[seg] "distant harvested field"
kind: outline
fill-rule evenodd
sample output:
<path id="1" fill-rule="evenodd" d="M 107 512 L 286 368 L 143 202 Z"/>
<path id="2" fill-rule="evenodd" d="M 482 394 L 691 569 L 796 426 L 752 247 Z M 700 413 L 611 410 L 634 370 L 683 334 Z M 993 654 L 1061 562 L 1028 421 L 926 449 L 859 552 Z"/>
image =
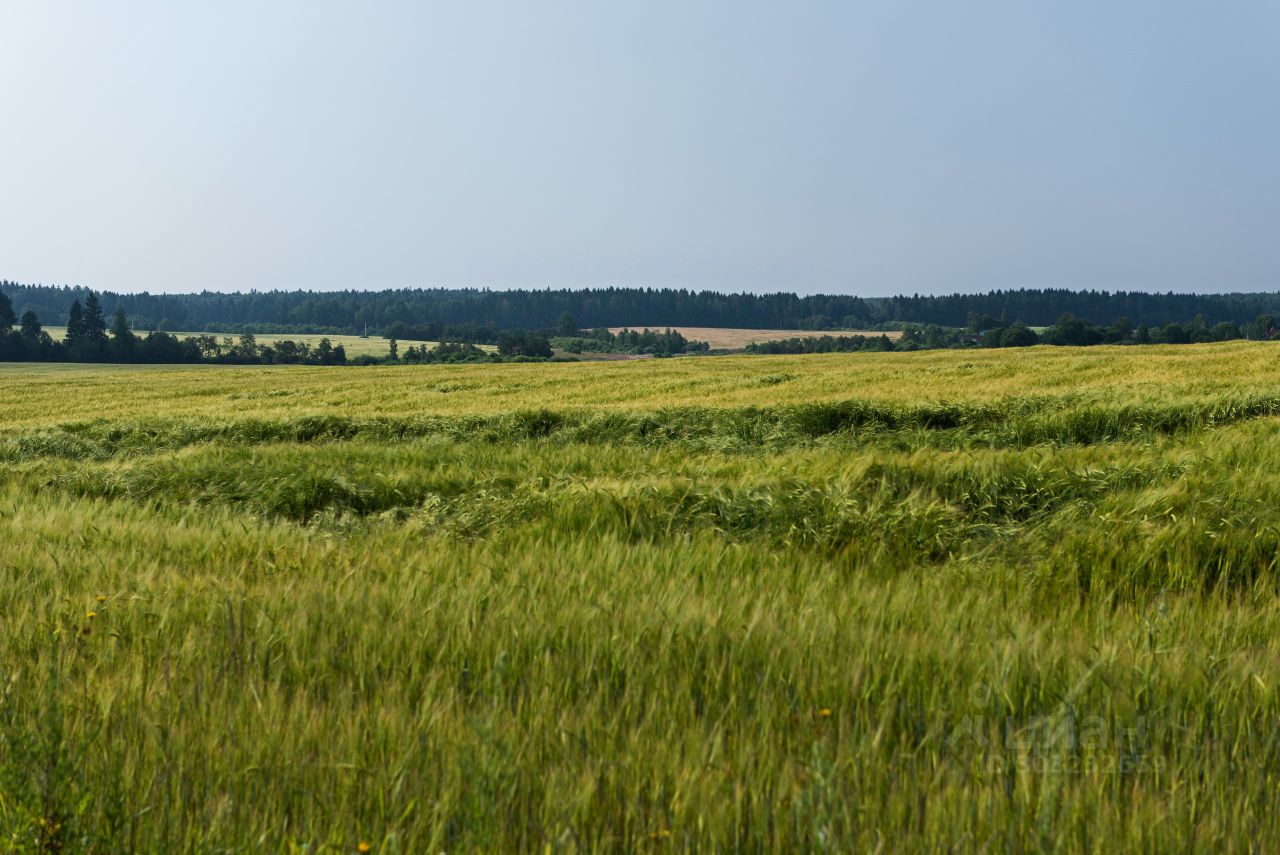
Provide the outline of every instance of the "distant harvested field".
<path id="1" fill-rule="evenodd" d="M 691 340 L 708 342 L 713 349 L 740 349 L 751 343 L 800 337 L 841 336 L 877 336 L 884 335 L 891 339 L 898 339 L 902 333 L 897 331 L 821 330 L 817 331 L 805 330 L 719 328 L 680 326 L 667 327 L 662 325 L 662 329 L 670 328 Z M 644 325 L 628 327 L 611 327 L 610 331 L 616 333 L 623 329 L 642 329 Z"/>

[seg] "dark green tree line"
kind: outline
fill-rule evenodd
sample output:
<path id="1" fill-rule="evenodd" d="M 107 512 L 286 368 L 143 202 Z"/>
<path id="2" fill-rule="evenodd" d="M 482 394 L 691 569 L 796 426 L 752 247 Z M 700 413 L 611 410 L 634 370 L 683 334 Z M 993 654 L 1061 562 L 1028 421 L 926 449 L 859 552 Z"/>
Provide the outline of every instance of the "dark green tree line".
<path id="1" fill-rule="evenodd" d="M 103 304 L 122 308 L 134 330 L 300 333 L 382 333 L 397 324 L 436 331 L 432 334 L 395 337 L 495 343 L 498 332 L 532 328 L 566 336 L 561 324 L 568 316 L 578 328 L 698 326 L 821 330 L 897 328 L 906 323 L 964 328 L 972 317 L 1020 319 L 1031 326 L 1049 326 L 1066 312 L 1097 325 L 1127 316 L 1136 325 L 1154 327 L 1202 316 L 1209 326 L 1229 321 L 1242 327 L 1260 315 L 1280 315 L 1280 293 L 1187 294 L 1057 289 L 1008 289 L 975 294 L 918 295 L 872 298 L 844 295 L 755 294 L 646 288 L 508 290 L 434 288 L 331 292 L 291 291 L 204 292 L 189 294 L 99 294 Z M 7 294 L 17 315 L 30 310 L 52 325 L 69 324 L 68 307 L 78 300 L 86 311 L 91 292 L 88 288 L 36 285 L 0 281 L 0 292 Z"/>

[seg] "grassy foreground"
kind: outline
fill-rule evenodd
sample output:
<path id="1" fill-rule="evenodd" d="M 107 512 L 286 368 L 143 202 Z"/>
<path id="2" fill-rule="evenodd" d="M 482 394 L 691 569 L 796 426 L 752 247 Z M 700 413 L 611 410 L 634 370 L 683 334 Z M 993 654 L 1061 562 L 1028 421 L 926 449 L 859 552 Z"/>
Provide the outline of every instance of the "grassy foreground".
<path id="1" fill-rule="evenodd" d="M 372 851 L 1026 849 L 1276 850 L 1280 759 L 1280 611 L 1276 607 L 1280 514 L 1280 346 L 1235 343 L 1204 346 L 686 359 L 622 363 L 362 368 L 0 368 L 0 848 L 39 851 Z"/>

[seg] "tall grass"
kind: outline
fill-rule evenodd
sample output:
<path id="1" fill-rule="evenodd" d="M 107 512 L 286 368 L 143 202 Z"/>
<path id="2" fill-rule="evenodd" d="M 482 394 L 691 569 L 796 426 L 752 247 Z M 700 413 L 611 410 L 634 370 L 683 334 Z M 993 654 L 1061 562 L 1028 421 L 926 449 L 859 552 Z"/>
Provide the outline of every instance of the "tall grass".
<path id="1" fill-rule="evenodd" d="M 178 383 L 169 399 L 94 420 L 77 404 L 14 417 L 0 444 L 0 847 L 20 851 L 355 851 L 362 841 L 379 852 L 671 850 L 1269 850 L 1276 847 L 1280 618 L 1276 605 L 1280 431 L 1269 368 L 1253 368 L 1228 388 L 1177 377 L 1156 389 L 1126 379 L 1156 370 L 1138 350 L 1106 355 L 1123 376 L 1071 390 L 1029 380 L 1038 359 L 1053 380 L 1061 352 L 1040 350 L 981 363 L 1022 379 L 964 396 L 907 398 L 949 368 L 929 353 L 891 369 L 919 377 L 893 397 L 845 386 L 809 402 L 777 394 L 790 383 L 753 380 L 786 373 L 819 385 L 836 361 L 761 360 L 744 372 L 753 396 L 695 403 L 674 389 L 663 406 L 586 406 L 550 392 L 519 396 L 505 409 L 380 413 L 375 403 L 312 413 L 271 408 L 299 384 L 348 385 L 352 372 L 252 374 L 266 409 L 208 411 L 199 389 L 221 375 L 103 371 L 78 381 L 97 396 L 159 381 Z M 550 364 L 477 379 L 471 370 L 396 369 L 404 383 L 542 383 Z M 636 382 L 730 382 L 715 360 L 689 361 Z M 368 401 L 392 395 L 377 374 Z"/>

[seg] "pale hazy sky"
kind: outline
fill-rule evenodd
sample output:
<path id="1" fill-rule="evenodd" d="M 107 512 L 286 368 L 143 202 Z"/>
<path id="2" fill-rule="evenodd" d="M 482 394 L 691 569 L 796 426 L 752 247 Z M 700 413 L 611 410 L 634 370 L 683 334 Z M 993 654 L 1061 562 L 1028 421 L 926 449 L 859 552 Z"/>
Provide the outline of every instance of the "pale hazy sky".
<path id="1" fill-rule="evenodd" d="M 1243 0 L 1036 0 L 921 2 L 753 2 L 738 0 L 370 2 L 0 0 L 0 278 L 121 290 L 463 286 L 651 286 L 883 294 L 1046 286 L 1194 290 L 1280 289 L 1280 3 Z"/>

